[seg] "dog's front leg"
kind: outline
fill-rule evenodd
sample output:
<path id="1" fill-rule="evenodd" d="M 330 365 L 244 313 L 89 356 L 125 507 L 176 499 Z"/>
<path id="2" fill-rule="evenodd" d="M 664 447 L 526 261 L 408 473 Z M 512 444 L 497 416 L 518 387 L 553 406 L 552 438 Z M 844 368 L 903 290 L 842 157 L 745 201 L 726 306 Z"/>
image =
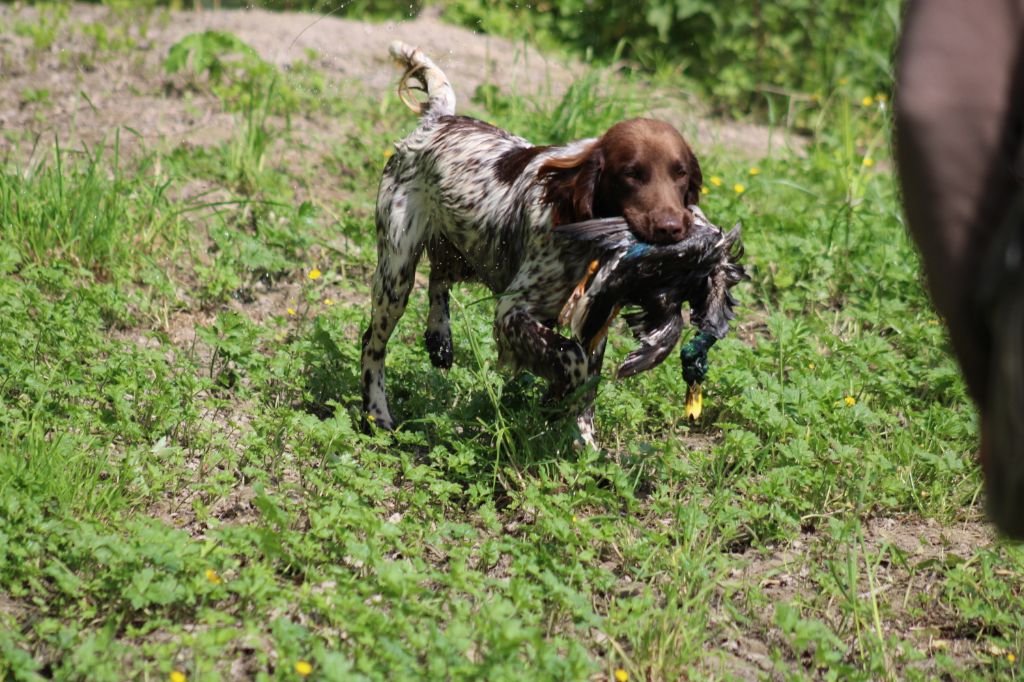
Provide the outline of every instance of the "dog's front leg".
<path id="1" fill-rule="evenodd" d="M 473 278 L 474 272 L 462 254 L 444 236 L 434 235 L 427 243 L 427 253 L 430 260 L 429 299 L 429 310 L 424 341 L 431 361 L 434 366 L 441 369 L 450 369 L 453 362 L 452 334 L 450 325 L 449 290 L 453 283 Z"/>
<path id="2" fill-rule="evenodd" d="M 519 369 L 528 371 L 549 381 L 549 388 L 544 400 L 551 402 L 562 400 L 584 382 L 588 371 L 588 361 L 587 354 L 579 343 L 561 335 L 535 317 L 523 301 L 511 296 L 501 300 L 496 314 L 495 333 L 501 360 Z"/>
<path id="3" fill-rule="evenodd" d="M 588 363 L 587 379 L 591 384 L 581 399 L 582 409 L 577 418 L 577 424 L 580 434 L 580 439 L 584 445 L 597 449 L 596 433 L 594 425 L 595 405 L 599 380 L 602 368 L 607 336 L 603 336 L 590 353 Z"/>
<path id="4" fill-rule="evenodd" d="M 536 310 L 545 308 L 543 300 L 536 300 L 547 290 L 543 287 L 527 288 L 514 281 L 508 292 L 499 301 L 495 319 L 495 334 L 502 363 L 549 380 L 548 392 L 544 397 L 545 402 L 560 402 L 581 386 L 587 378 L 589 362 L 587 352 L 579 342 L 565 337 L 543 322 Z M 522 274 L 524 279 L 532 281 L 535 274 L 528 270 Z"/>

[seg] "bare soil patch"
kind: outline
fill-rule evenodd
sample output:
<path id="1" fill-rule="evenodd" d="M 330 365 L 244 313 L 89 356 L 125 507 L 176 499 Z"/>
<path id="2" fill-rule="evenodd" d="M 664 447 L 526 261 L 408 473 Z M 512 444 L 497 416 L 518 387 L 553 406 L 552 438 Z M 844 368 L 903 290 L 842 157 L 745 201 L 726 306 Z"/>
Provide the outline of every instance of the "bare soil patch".
<path id="1" fill-rule="evenodd" d="M 100 22 L 124 21 L 100 5 L 73 5 L 52 46 L 41 52 L 11 30 L 0 31 L 0 130 L 46 139 L 56 137 L 68 148 L 110 139 L 117 128 L 131 128 L 145 144 L 212 144 L 229 138 L 237 122 L 215 99 L 196 92 L 184 97 L 169 95 L 161 66 L 169 47 L 190 33 L 211 30 L 232 32 L 256 50 L 265 60 L 285 68 L 304 60 L 336 77 L 363 82 L 371 93 L 388 91 L 396 85 L 397 71 L 387 56 L 387 43 L 397 38 L 423 47 L 449 75 L 460 101 L 466 103 L 481 83 L 493 83 L 508 92 L 527 98 L 559 97 L 585 66 L 543 55 L 525 45 L 446 24 L 428 12 L 408 21 L 373 23 L 299 13 L 278 13 L 255 9 L 164 13 L 130 20 L 136 44 L 118 53 L 98 52 L 83 27 Z M 719 145 L 757 158 L 783 146 L 800 146 L 800 139 L 780 129 L 708 118 L 702 104 L 683 93 L 668 93 L 655 113 L 677 124 L 694 139 L 697 148 Z M 0 25 L 7 29 L 19 21 L 33 21 L 38 15 L 36 8 L 0 6 Z M 307 127 L 312 136 L 336 134 L 342 120 Z M 0 140 L 0 152 L 13 146 L 11 140 Z M 49 93 L 39 101 L 31 95 L 42 89 Z M 125 145 L 133 146 L 135 134 L 125 135 Z"/>
<path id="2" fill-rule="evenodd" d="M 967 668 L 976 663 L 981 655 L 992 654 L 974 634 L 964 632 L 961 616 L 946 607 L 939 607 L 943 581 L 938 565 L 966 560 L 996 540 L 991 526 L 978 518 L 964 519 L 949 525 L 908 515 L 870 518 L 862 524 L 863 543 L 854 557 L 858 601 L 877 603 L 883 637 L 895 636 L 914 645 L 926 658 L 906 665 L 935 675 L 933 654 L 940 652 Z M 712 620 L 723 633 L 708 649 L 717 655 L 708 659 L 708 670 L 735 679 L 783 678 L 771 655 L 773 649 L 783 652 L 783 660 L 812 669 L 811 663 L 796 656 L 774 622 L 776 604 L 797 603 L 806 606 L 808 615 L 835 627 L 849 617 L 819 581 L 825 561 L 845 561 L 847 557 L 837 555 L 834 541 L 825 532 L 811 531 L 788 543 L 765 550 L 750 550 L 734 556 L 737 565 L 728 578 L 729 584 L 759 585 L 766 601 L 751 608 L 755 620 L 746 626 L 735 624 L 724 604 L 733 598 L 742 609 L 744 599 L 726 596 L 728 589 L 721 590 Z"/>
<path id="3" fill-rule="evenodd" d="M 0 36 L 0 129 L 57 137 L 68 147 L 109 138 L 118 127 L 130 127 L 149 145 L 162 143 L 204 145 L 227 140 L 235 126 L 235 117 L 222 111 L 219 101 L 195 92 L 184 98 L 167 92 L 161 64 L 171 46 L 190 33 L 212 30 L 233 33 L 273 64 L 286 68 L 299 61 L 308 62 L 337 78 L 364 82 L 372 93 L 393 89 L 398 72 L 387 55 L 387 43 L 398 38 L 424 47 L 448 73 L 461 100 L 466 102 L 481 83 L 489 82 L 527 97 L 559 96 L 572 80 L 574 67 L 544 57 L 532 49 L 442 23 L 436 17 L 424 16 L 408 21 L 377 24 L 298 13 L 278 13 L 255 9 L 194 12 L 171 12 L 144 25 L 140 19 L 132 29 L 137 45 L 118 53 L 94 54 L 93 40 L 81 30 L 89 24 L 114 21 L 108 9 L 95 5 L 74 5 L 53 46 L 42 52 L 33 48 L 30 40 L 5 30 Z M 1 6 L 0 22 L 35 21 L 37 9 Z M 30 93 L 44 90 L 50 94 L 36 102 Z"/>

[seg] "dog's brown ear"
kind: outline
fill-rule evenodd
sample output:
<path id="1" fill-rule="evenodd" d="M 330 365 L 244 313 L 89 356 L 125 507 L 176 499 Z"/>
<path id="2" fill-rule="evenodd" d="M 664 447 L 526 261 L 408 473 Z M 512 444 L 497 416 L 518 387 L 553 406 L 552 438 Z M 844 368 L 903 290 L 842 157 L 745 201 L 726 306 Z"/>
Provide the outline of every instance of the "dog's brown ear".
<path id="1" fill-rule="evenodd" d="M 687 206 L 699 204 L 703 182 L 703 177 L 699 162 L 694 154 L 690 153 L 687 166 L 688 184 L 684 195 L 685 205 Z"/>
<path id="2" fill-rule="evenodd" d="M 587 220 L 594 217 L 594 202 L 596 186 L 604 165 L 604 158 L 599 143 L 594 143 L 576 155 L 548 160 L 538 169 L 538 176 L 545 185 L 544 201 L 553 206 L 553 225 L 557 225 Z"/>

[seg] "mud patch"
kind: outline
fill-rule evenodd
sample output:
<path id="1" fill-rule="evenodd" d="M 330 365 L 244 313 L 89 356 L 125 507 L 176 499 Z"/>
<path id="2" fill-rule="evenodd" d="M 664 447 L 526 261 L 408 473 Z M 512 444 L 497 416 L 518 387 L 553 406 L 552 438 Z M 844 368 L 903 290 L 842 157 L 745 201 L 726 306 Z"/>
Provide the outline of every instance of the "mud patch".
<path id="1" fill-rule="evenodd" d="M 806 533 L 784 545 L 732 555 L 734 566 L 718 594 L 711 624 L 722 633 L 705 647 L 709 655 L 703 666 L 710 672 L 738 679 L 781 678 L 795 664 L 813 674 L 814 667 L 792 644 L 775 623 L 777 604 L 790 604 L 800 608 L 806 617 L 816 619 L 837 632 L 851 630 L 851 609 L 841 602 L 850 595 L 838 595 L 833 580 L 853 576 L 856 600 L 865 608 L 873 604 L 880 614 L 881 636 L 901 640 L 920 653 L 921 661 L 907 660 L 894 648 L 887 668 L 936 674 L 934 655 L 940 652 L 960 666 L 971 668 L 991 652 L 992 646 L 964 627 L 963 617 L 941 599 L 945 575 L 934 567 L 967 560 L 995 541 L 993 530 L 978 517 L 945 526 L 934 520 L 907 516 L 869 518 L 860 525 L 861 540 L 842 543 L 823 532 Z M 745 626 L 735 620 L 732 607 L 749 614 L 752 621 Z M 756 595 L 732 593 L 729 587 L 757 586 Z M 831 562 L 844 568 L 843 575 L 830 577 L 825 568 Z M 851 652 L 856 651 L 857 642 L 845 641 Z M 865 627 L 876 635 L 872 622 Z"/>

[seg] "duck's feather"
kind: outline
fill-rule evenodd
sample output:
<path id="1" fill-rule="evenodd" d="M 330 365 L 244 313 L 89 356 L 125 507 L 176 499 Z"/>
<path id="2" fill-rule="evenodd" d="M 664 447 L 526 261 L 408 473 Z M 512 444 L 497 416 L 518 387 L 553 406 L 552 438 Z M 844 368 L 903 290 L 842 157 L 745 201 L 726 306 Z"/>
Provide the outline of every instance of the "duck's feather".
<path id="1" fill-rule="evenodd" d="M 579 241 L 590 242 L 599 249 L 606 250 L 613 250 L 629 243 L 635 243 L 636 239 L 625 220 L 621 217 L 614 217 L 610 218 L 601 218 L 559 225 L 552 229 L 555 233 L 564 237 Z"/>
<path id="2" fill-rule="evenodd" d="M 626 378 L 655 367 L 667 358 L 678 343 L 683 330 L 683 318 L 679 313 L 662 318 L 656 326 L 646 319 L 641 322 L 631 321 L 627 314 L 627 321 L 641 344 L 640 348 L 630 352 L 616 371 L 616 378 Z M 639 313 L 634 314 L 645 315 L 641 308 Z"/>

